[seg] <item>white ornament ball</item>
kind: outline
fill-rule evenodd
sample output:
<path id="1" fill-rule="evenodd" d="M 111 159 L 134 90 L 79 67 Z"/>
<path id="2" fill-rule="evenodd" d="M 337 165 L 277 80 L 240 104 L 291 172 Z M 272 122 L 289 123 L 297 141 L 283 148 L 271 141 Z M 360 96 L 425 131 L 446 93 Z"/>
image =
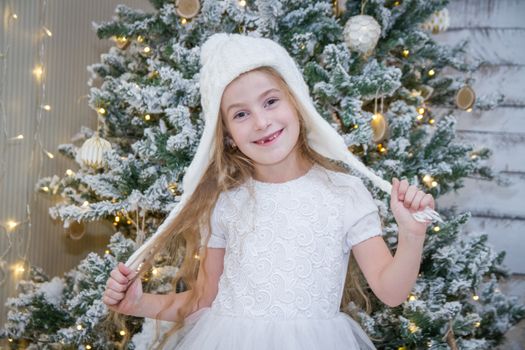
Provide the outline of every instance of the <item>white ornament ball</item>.
<path id="1" fill-rule="evenodd" d="M 428 20 L 424 22 L 421 26 L 423 30 L 430 31 L 435 34 L 446 31 L 450 24 L 450 19 L 448 10 L 446 8 L 432 14 Z"/>
<path id="2" fill-rule="evenodd" d="M 350 18 L 345 25 L 343 34 L 346 43 L 350 50 L 367 55 L 373 51 L 377 44 L 381 33 L 381 28 L 378 22 L 373 17 L 366 15 L 358 15 Z"/>
<path id="3" fill-rule="evenodd" d="M 111 150 L 111 143 L 104 139 L 99 137 L 97 133 L 95 135 L 84 142 L 79 151 L 80 158 L 83 164 L 89 167 L 97 169 L 103 167 L 104 165 L 103 153 L 108 150 Z"/>

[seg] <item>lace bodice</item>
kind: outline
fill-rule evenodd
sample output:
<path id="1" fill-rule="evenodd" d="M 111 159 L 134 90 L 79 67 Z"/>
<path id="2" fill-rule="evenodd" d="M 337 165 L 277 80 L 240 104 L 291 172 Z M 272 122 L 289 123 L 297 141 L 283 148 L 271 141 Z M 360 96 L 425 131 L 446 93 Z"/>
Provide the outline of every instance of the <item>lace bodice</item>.
<path id="1" fill-rule="evenodd" d="M 358 177 L 330 171 L 315 164 L 305 175 L 284 183 L 264 183 L 251 179 L 242 186 L 221 194 L 212 213 L 211 222 L 212 233 L 207 247 L 225 248 L 224 269 L 219 281 L 218 294 L 211 307 L 219 314 L 238 317 L 291 319 L 296 318 L 330 318 L 338 314 L 351 246 L 371 237 L 382 233 L 378 210 L 370 194 Z"/>

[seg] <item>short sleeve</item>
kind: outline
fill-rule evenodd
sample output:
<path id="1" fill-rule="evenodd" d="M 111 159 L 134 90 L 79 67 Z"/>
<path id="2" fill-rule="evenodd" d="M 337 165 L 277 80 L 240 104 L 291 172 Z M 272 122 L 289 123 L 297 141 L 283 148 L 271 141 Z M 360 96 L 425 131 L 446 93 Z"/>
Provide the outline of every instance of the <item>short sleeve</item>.
<path id="1" fill-rule="evenodd" d="M 211 235 L 208 242 L 207 247 L 212 248 L 226 248 L 226 231 L 220 219 L 220 214 L 222 207 L 223 203 L 220 196 L 215 206 L 213 210 L 212 209 L 212 214 L 210 219 L 211 229 Z M 203 235 L 203 239 L 207 237 L 207 235 Z M 206 228 L 205 230 L 206 234 L 207 232 Z"/>
<path id="2" fill-rule="evenodd" d="M 382 227 L 378 209 L 371 194 L 360 179 L 356 177 L 352 177 L 351 188 L 346 199 L 346 219 L 345 252 L 349 251 L 351 247 L 369 238 L 382 235 Z"/>

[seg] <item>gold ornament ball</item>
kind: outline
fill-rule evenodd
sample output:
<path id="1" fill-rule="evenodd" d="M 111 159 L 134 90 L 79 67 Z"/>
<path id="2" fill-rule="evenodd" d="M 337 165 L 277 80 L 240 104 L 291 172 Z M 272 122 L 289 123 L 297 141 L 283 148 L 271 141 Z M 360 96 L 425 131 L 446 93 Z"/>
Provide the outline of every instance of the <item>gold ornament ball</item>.
<path id="1" fill-rule="evenodd" d="M 177 0 L 176 3 L 176 11 L 179 16 L 186 18 L 191 18 L 197 15 L 200 9 L 200 1 L 198 0 Z"/>
<path id="2" fill-rule="evenodd" d="M 375 113 L 371 121 L 371 125 L 373 132 L 373 141 L 375 142 L 379 142 L 385 138 L 387 129 L 387 122 L 385 117 L 380 113 Z"/>

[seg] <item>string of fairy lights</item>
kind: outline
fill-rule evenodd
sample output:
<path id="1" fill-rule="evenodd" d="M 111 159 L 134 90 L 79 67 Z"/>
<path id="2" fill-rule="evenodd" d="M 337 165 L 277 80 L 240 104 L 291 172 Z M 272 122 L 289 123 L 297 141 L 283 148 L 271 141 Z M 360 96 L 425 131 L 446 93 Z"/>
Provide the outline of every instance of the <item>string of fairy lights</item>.
<path id="1" fill-rule="evenodd" d="M 42 0 L 39 7 L 37 36 L 37 51 L 36 64 L 32 70 L 38 89 L 34 105 L 35 113 L 34 127 L 31 139 L 31 152 L 27 172 L 27 182 L 25 186 L 25 217 L 1 219 L 0 227 L 3 238 L 7 243 L 0 254 L 0 285 L 6 283 L 9 269 L 15 278 L 24 278 L 29 271 L 29 262 L 28 255 L 32 234 L 31 208 L 36 200 L 36 193 L 33 189 L 34 171 L 36 170 L 37 178 L 41 178 L 45 156 L 53 160 L 54 155 L 43 146 L 41 131 L 42 121 L 46 114 L 51 111 L 51 106 L 45 103 L 46 99 L 46 84 L 45 63 L 46 43 L 52 36 L 51 30 L 45 25 L 47 12 L 47 0 Z M 16 145 L 20 146 L 26 138 L 23 133 L 13 136 L 8 128 L 5 96 L 8 66 L 10 54 L 11 40 L 10 30 L 20 19 L 13 7 L 8 4 L 4 18 L 8 18 L 4 33 L 4 47 L 0 49 L 1 68 L 0 91 L 0 119 L 3 131 L 2 146 L 4 150 L 1 155 L 0 162 L 1 169 L 0 182 L 3 188 L 7 168 L 6 163 L 8 146 Z M 5 258 L 12 252 L 15 260 L 9 265 Z"/>

